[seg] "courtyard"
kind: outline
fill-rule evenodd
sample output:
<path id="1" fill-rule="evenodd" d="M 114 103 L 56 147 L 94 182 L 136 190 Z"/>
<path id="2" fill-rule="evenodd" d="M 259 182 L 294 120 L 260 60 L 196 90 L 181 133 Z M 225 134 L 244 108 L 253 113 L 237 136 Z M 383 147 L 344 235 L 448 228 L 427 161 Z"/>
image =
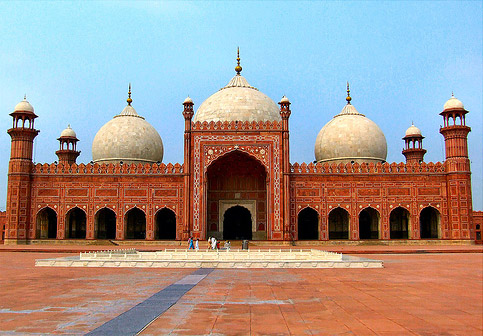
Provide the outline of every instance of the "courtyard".
<path id="1" fill-rule="evenodd" d="M 483 335 L 483 253 L 474 246 L 456 247 L 467 253 L 410 253 L 411 247 L 399 248 L 401 253 L 378 253 L 377 247 L 360 256 L 384 261 L 384 269 L 217 269 L 210 272 L 143 330 L 139 335 Z M 76 255 L 72 253 L 61 253 L 62 248 L 51 249 L 57 253 L 47 253 L 45 248 L 27 252 L 14 252 L 3 250 L 0 254 L 0 287 L 3 294 L 0 303 L 0 335 L 82 335 L 90 332 L 134 307 L 169 286 L 189 277 L 197 269 L 99 268 L 68 268 L 34 267 L 35 260 Z"/>

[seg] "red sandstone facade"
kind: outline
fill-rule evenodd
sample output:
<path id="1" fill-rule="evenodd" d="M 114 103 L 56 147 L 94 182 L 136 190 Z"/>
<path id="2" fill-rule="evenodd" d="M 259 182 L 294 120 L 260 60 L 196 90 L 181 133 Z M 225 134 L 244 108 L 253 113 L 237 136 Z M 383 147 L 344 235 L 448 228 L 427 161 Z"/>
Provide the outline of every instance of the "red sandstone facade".
<path id="1" fill-rule="evenodd" d="M 466 110 L 459 108 L 442 111 L 444 125 L 440 131 L 445 140 L 446 160 L 442 163 L 423 163 L 422 138 L 405 140 L 406 146 L 403 152 L 407 159 L 406 163 L 291 164 L 289 160 L 289 130 L 290 104 L 288 100 L 280 103 L 281 122 L 193 122 L 193 102 L 184 102 L 185 133 L 184 140 L 184 164 L 75 164 L 78 153 L 76 146 L 77 139 L 60 138 L 59 163 L 33 165 L 32 159 L 33 141 L 39 131 L 34 128 L 35 113 L 26 111 L 12 112 L 13 126 L 8 131 L 12 139 L 9 167 L 5 238 L 6 243 L 18 244 L 40 239 L 71 239 L 156 240 L 161 239 L 184 240 L 191 236 L 203 239 L 213 235 L 220 239 L 291 240 L 441 239 L 446 240 L 477 240 L 476 224 L 481 228 L 482 213 L 472 211 L 470 168 L 467 146 L 467 135 L 470 130 L 465 123 Z"/>

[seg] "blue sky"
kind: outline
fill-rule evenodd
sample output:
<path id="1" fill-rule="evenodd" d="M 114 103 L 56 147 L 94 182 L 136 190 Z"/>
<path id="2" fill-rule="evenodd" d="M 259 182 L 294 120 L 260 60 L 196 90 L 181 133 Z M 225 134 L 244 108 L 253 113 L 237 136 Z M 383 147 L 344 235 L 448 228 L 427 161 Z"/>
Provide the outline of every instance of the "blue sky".
<path id="1" fill-rule="evenodd" d="M 125 106 L 128 82 L 132 82 L 133 106 L 160 132 L 165 148 L 164 162 L 183 162 L 183 131 L 182 102 L 188 94 L 194 100 L 195 109 L 208 97 L 226 84 L 234 74 L 236 48 L 240 45 L 243 73 L 249 82 L 277 102 L 284 94 L 292 101 L 292 114 L 290 119 L 291 163 L 314 161 L 314 144 L 318 132 L 345 105 L 346 81 L 351 83 L 352 102 L 357 109 L 378 124 L 388 140 L 388 162 L 401 162 L 404 131 L 413 123 L 423 131 L 427 162 L 444 161 L 444 141 L 438 130 L 443 121 L 438 114 L 453 91 L 469 111 L 466 123 L 473 128 L 468 138 L 472 166 L 473 202 L 475 210 L 483 210 L 482 63 L 482 5 L 480 1 L 344 2 L 221 2 L 89 2 L 0 2 L 0 30 L 1 36 L 0 75 L 0 143 L 0 209 L 5 209 L 10 138 L 6 132 L 12 123 L 9 114 L 26 93 L 38 116 L 35 127 L 41 130 L 35 144 L 35 162 L 50 162 L 56 161 L 57 139 L 63 129 L 70 123 L 80 140 L 78 147 L 82 152 L 77 162 L 91 162 L 91 145 L 96 132 Z"/>

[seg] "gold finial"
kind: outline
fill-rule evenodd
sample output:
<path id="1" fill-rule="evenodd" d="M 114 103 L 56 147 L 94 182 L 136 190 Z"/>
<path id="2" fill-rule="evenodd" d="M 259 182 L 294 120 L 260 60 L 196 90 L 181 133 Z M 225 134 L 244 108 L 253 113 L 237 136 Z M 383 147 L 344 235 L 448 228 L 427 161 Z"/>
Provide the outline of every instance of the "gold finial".
<path id="1" fill-rule="evenodd" d="M 350 97 L 350 93 L 349 82 L 347 82 L 347 96 L 346 98 L 347 104 L 351 104 L 351 100 L 352 98 Z"/>
<path id="2" fill-rule="evenodd" d="M 130 106 L 132 102 L 131 95 L 131 83 L 129 83 L 128 99 L 127 100 L 128 105 Z"/>
<path id="3" fill-rule="evenodd" d="M 237 71 L 237 75 L 240 75 L 241 70 L 242 72 L 242 67 L 240 65 L 239 46 L 237 49 L 237 66 L 235 68 L 236 73 Z"/>
<path id="4" fill-rule="evenodd" d="M 24 101 L 26 101 L 26 94 L 24 94 Z"/>
<path id="5" fill-rule="evenodd" d="M 454 92 L 452 90 L 452 96 L 454 99 Z"/>

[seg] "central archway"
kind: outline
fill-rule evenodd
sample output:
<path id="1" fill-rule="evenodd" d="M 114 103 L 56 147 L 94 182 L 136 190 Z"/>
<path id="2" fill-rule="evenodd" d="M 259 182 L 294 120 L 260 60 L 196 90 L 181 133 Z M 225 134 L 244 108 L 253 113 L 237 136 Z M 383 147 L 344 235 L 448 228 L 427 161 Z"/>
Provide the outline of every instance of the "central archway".
<path id="1" fill-rule="evenodd" d="M 212 236 L 218 239 L 225 239 L 226 235 L 225 230 L 225 214 L 230 215 L 233 210 L 228 212 L 231 208 L 238 205 L 247 210 L 250 217 L 251 226 L 248 233 L 248 225 L 243 231 L 243 239 L 263 240 L 267 238 L 267 175 L 265 167 L 255 158 L 239 150 L 235 150 L 216 159 L 208 168 L 206 173 L 207 181 L 206 195 L 207 199 L 206 219 L 207 231 L 207 236 Z M 243 210 L 237 208 L 239 213 L 248 216 Z M 228 239 L 237 239 L 230 236 L 234 233 L 228 232 Z M 230 221 L 237 221 L 235 217 L 230 217 Z"/>
<path id="2" fill-rule="evenodd" d="M 246 208 L 242 206 L 237 205 L 230 208 L 224 213 L 223 224 L 223 240 L 240 240 L 244 239 L 251 240 L 252 238 L 252 217 L 250 211 Z"/>

